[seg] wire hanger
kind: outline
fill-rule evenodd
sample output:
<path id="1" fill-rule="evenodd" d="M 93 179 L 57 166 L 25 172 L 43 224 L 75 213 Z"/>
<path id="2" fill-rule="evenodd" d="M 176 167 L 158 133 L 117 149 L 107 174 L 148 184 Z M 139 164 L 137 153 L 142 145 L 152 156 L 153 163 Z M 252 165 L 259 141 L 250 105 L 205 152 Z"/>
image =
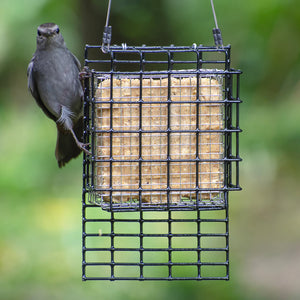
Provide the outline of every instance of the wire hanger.
<path id="1" fill-rule="evenodd" d="M 103 33 L 102 46 L 101 48 L 104 53 L 106 53 L 109 51 L 111 42 L 112 34 L 112 27 L 107 24 L 109 24 L 109 20 L 111 8 L 111 0 L 109 0 L 108 5 L 106 20 L 106 21 Z M 215 24 L 215 28 L 213 30 L 213 34 L 216 47 L 223 47 L 223 42 L 221 32 L 218 26 L 217 19 L 214 6 L 213 0 L 211 0 L 211 5 Z"/>
<path id="2" fill-rule="evenodd" d="M 109 51 L 111 42 L 112 32 L 112 27 L 108 25 L 109 21 L 111 6 L 111 0 L 109 0 L 108 5 L 106 20 L 106 21 L 103 33 L 102 47 L 101 47 L 103 52 L 106 53 Z"/>
<path id="3" fill-rule="evenodd" d="M 213 34 L 216 47 L 223 47 L 223 42 L 221 32 L 218 26 L 217 19 L 214 6 L 213 0 L 211 0 L 211 5 L 214 18 L 216 28 L 213 29 Z"/>

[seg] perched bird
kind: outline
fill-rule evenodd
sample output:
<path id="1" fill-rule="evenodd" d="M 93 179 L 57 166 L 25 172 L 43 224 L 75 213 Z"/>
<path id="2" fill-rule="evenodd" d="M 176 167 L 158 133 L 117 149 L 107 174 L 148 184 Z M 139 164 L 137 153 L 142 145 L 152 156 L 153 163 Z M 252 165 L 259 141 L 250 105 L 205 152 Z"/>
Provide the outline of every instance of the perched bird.
<path id="1" fill-rule="evenodd" d="M 91 154 L 86 148 L 89 144 L 85 144 L 81 141 L 83 133 L 83 91 L 81 83 L 79 79 L 80 63 L 76 57 L 69 51 L 60 32 L 59 27 L 53 23 L 46 23 L 39 26 L 37 32 L 37 48 L 28 66 L 27 72 L 28 82 L 28 87 L 32 95 L 45 114 L 51 119 L 56 122 L 57 130 L 57 140 L 55 154 L 59 167 L 63 166 L 73 158 L 78 156 L 82 150 L 88 154 Z"/>

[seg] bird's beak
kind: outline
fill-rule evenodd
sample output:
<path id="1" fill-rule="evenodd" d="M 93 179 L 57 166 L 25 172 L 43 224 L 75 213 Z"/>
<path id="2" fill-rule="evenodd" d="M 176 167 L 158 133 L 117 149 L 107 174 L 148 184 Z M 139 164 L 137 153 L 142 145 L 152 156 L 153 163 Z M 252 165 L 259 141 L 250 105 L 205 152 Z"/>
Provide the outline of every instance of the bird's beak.
<path id="1" fill-rule="evenodd" d="M 46 35 L 48 37 L 52 35 L 54 33 L 50 30 L 48 30 L 43 34 Z"/>

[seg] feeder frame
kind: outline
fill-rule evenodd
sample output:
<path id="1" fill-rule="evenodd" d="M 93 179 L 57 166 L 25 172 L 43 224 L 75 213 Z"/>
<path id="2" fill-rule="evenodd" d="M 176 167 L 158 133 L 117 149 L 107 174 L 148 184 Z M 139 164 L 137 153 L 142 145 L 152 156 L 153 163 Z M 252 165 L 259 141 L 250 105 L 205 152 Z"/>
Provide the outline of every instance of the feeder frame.
<path id="1" fill-rule="evenodd" d="M 229 241 L 228 192 L 242 189 L 239 184 L 239 134 L 241 130 L 239 126 L 239 106 L 241 102 L 239 94 L 240 71 L 232 69 L 230 65 L 230 46 L 220 47 L 205 47 L 201 45 L 184 46 L 152 47 L 111 46 L 106 54 L 101 53 L 101 46 L 86 45 L 85 66 L 89 67 L 92 76 L 85 78 L 84 127 L 84 143 L 91 143 L 92 156 L 84 154 L 83 165 L 83 187 L 82 204 L 83 247 L 82 280 L 229 280 Z M 97 156 L 97 136 L 103 132 L 95 123 L 97 102 L 96 91 L 99 84 L 99 76 L 110 76 L 113 89 L 113 79 L 119 76 L 136 76 L 140 78 L 142 94 L 142 79 L 155 75 L 163 76 L 171 81 L 172 76 L 180 76 L 184 73 L 197 78 L 197 91 L 199 87 L 199 79 L 208 74 L 223 77 L 221 105 L 224 109 L 224 127 L 218 131 L 223 136 L 224 156 L 217 160 L 224 165 L 223 186 L 215 190 L 222 195 L 222 201 L 216 202 L 212 201 L 206 202 L 201 200 L 200 193 L 213 191 L 196 187 L 191 189 L 196 195 L 196 199 L 187 204 L 175 205 L 169 200 L 172 189 L 169 184 L 159 192 L 167 194 L 167 203 L 146 205 L 142 200 L 144 190 L 140 184 L 138 188 L 129 190 L 139 194 L 137 203 L 114 203 L 113 193 L 119 191 L 112 186 L 112 175 L 108 189 L 96 186 L 96 165 L 102 162 Z M 143 159 L 140 154 L 137 160 L 139 171 L 138 181 L 142 182 Z M 109 201 L 105 202 L 96 200 L 102 192 L 109 192 Z M 140 150 L 142 147 L 141 138 L 144 133 L 141 123 L 138 130 Z M 111 137 L 110 147 L 111 149 L 114 129 L 112 122 L 108 131 Z M 153 242 L 162 239 L 160 246 L 154 246 L 147 241 L 151 239 Z M 107 160 L 111 169 L 116 160 L 111 156 Z M 142 116 L 142 108 L 145 103 L 141 96 L 138 102 Z M 176 245 L 180 239 L 187 241 L 186 247 Z M 164 102 L 168 107 L 172 105 L 172 100 L 169 96 Z M 115 101 L 112 96 L 107 102 L 112 109 Z M 197 155 L 193 161 L 197 166 L 201 161 Z M 197 112 L 201 103 L 198 95 L 196 102 Z M 172 131 L 169 125 L 164 133 L 169 135 Z M 201 132 L 198 126 L 193 132 L 198 136 Z M 168 156 L 164 162 L 170 164 L 173 160 Z M 114 113 L 110 108 L 111 121 Z M 172 87 L 168 85 L 168 96 Z M 207 131 L 213 134 L 213 129 Z M 129 258 L 123 258 L 126 253 Z M 124 247 L 123 240 L 127 241 Z M 189 275 L 183 276 L 186 271 Z M 191 231 L 186 232 L 185 227 Z M 149 256 L 155 254 L 155 258 Z"/>

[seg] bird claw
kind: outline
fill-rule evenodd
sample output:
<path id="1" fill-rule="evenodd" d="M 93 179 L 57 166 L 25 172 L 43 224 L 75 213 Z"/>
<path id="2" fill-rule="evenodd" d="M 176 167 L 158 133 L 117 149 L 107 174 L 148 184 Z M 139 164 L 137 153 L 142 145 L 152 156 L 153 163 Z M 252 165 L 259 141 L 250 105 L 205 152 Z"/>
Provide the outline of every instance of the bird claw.
<path id="1" fill-rule="evenodd" d="M 73 130 L 73 129 L 70 130 L 71 134 L 72 134 L 77 146 L 88 155 L 92 155 L 92 153 L 85 148 L 90 146 L 90 144 L 88 143 L 84 143 L 79 141 L 76 135 Z"/>
<path id="2" fill-rule="evenodd" d="M 79 71 L 79 77 L 80 81 L 84 81 L 82 80 L 86 79 L 90 78 L 92 73 L 88 67 L 86 66 L 84 66 L 82 70 L 81 71 L 80 73 Z"/>
<path id="3" fill-rule="evenodd" d="M 92 153 L 88 150 L 85 148 L 90 146 L 90 144 L 88 143 L 84 143 L 78 142 L 77 144 L 80 149 L 88 155 L 92 155 Z"/>

